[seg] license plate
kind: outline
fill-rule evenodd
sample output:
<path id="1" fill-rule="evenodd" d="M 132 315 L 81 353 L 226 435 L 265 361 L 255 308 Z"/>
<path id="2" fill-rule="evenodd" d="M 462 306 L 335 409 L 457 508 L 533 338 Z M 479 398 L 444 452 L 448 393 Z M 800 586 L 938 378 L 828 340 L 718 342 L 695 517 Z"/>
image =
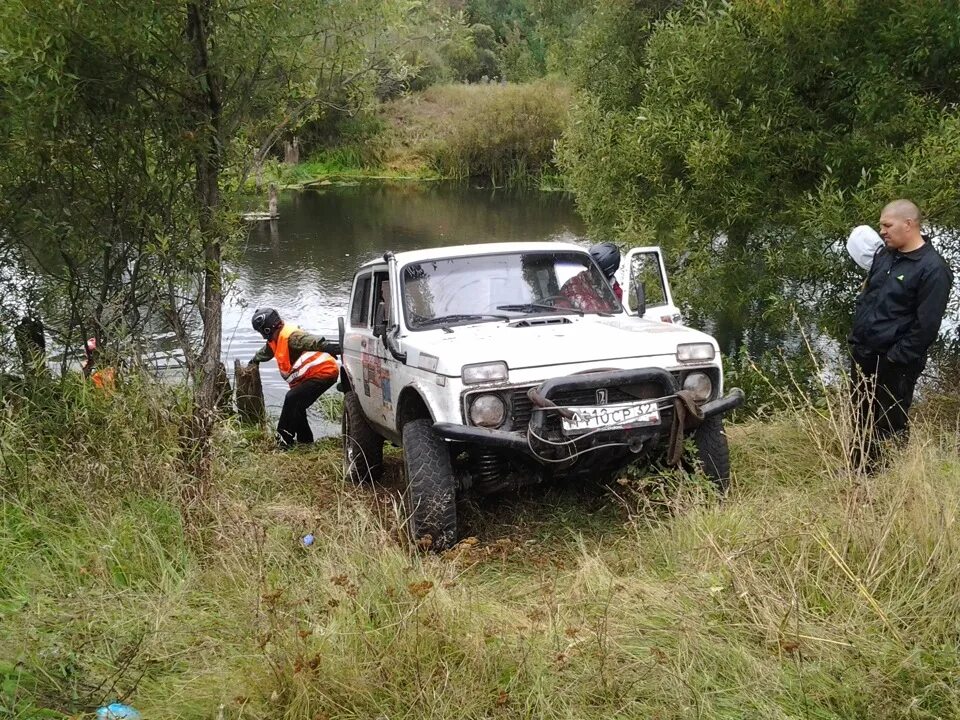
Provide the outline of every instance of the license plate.
<path id="1" fill-rule="evenodd" d="M 568 434 L 574 434 L 599 429 L 625 429 L 660 424 L 660 414 L 656 401 L 646 403 L 634 403 L 616 404 L 601 406 L 582 406 L 569 408 L 574 414 L 574 418 L 561 417 L 563 433 Z"/>

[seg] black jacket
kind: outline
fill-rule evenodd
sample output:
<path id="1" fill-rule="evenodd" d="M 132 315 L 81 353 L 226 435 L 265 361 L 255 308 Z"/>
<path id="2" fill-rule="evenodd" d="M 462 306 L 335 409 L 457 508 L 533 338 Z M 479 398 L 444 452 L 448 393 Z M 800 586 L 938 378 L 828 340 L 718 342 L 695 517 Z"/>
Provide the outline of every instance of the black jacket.
<path id="1" fill-rule="evenodd" d="M 908 254 L 884 248 L 878 251 L 873 261 L 865 288 L 857 299 L 852 331 L 848 339 L 854 353 L 861 356 L 884 355 L 891 363 L 911 366 L 920 369 L 925 366 L 928 347 L 936 340 L 949 297 L 953 276 L 947 264 L 931 244 L 927 243 Z"/>

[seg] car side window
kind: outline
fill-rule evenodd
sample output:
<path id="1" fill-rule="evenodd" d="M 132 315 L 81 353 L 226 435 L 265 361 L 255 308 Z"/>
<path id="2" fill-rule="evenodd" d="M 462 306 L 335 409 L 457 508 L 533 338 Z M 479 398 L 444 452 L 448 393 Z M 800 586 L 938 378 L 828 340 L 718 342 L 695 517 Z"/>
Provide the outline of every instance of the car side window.
<path id="1" fill-rule="evenodd" d="M 389 325 L 392 321 L 389 276 L 387 272 L 375 272 L 373 278 L 374 299 L 373 306 L 373 311 L 375 315 L 380 302 L 384 302 L 385 318 Z"/>
<path id="2" fill-rule="evenodd" d="M 368 327 L 370 322 L 370 299 L 372 280 L 372 274 L 368 273 L 358 278 L 354 295 L 353 304 L 351 310 L 351 325 L 355 327 Z"/>
<path id="3" fill-rule="evenodd" d="M 629 270 L 632 280 L 631 286 L 634 287 L 642 282 L 645 288 L 645 298 L 647 306 L 657 306 L 666 304 L 666 295 L 658 254 L 651 252 L 641 252 L 633 256 L 631 266 Z M 636 311 L 636 298 L 632 291 L 627 299 L 631 311 Z"/>

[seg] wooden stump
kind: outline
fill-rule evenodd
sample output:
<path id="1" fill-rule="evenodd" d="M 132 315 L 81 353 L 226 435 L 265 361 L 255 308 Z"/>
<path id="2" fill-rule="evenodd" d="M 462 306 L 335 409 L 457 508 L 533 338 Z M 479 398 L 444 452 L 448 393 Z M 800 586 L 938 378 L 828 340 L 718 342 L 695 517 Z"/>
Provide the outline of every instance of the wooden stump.
<path id="1" fill-rule="evenodd" d="M 25 376 L 36 376 L 44 373 L 45 347 L 44 325 L 40 320 L 25 315 L 14 329 L 14 336 Z"/>
<path id="2" fill-rule="evenodd" d="M 293 136 L 292 142 L 286 141 L 284 145 L 284 164 L 293 165 L 299 164 L 299 158 L 300 154 L 299 149 L 299 141 L 297 136 Z"/>
<path id="3" fill-rule="evenodd" d="M 266 419 L 266 412 L 261 379 L 259 369 L 259 365 L 247 366 L 242 365 L 239 360 L 235 360 L 234 375 L 234 380 L 236 392 L 236 404 L 239 415 L 242 422 L 252 424 L 263 424 Z"/>
<path id="4" fill-rule="evenodd" d="M 271 183 L 269 187 L 268 211 L 270 219 L 275 219 L 279 217 L 278 208 L 278 189 L 276 184 Z"/>

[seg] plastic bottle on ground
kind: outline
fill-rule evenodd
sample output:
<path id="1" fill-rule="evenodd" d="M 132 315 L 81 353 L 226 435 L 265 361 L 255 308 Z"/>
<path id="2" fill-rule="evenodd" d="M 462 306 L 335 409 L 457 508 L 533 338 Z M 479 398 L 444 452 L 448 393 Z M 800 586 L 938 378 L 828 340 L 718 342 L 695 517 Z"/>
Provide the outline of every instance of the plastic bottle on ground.
<path id="1" fill-rule="evenodd" d="M 119 703 L 114 703 L 101 707 L 97 711 L 97 720 L 142 720 L 141 714 L 133 707 Z"/>

